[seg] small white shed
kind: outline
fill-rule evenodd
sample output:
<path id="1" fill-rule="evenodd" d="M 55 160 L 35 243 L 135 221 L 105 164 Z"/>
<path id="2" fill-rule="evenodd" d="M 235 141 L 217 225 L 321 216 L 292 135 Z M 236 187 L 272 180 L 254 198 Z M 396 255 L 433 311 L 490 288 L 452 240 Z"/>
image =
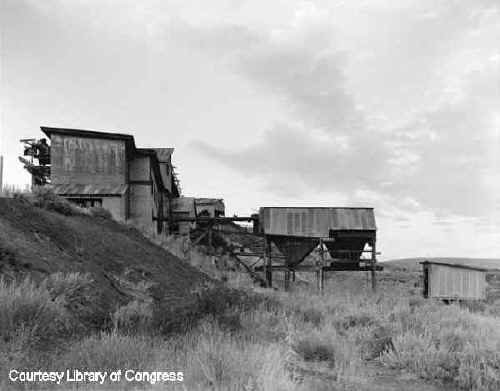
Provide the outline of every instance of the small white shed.
<path id="1" fill-rule="evenodd" d="M 424 297 L 429 298 L 437 298 L 445 300 L 482 300 L 486 299 L 486 269 L 479 268 L 465 265 L 437 262 L 438 261 L 426 261 L 421 263 L 423 267 L 424 287 Z"/>

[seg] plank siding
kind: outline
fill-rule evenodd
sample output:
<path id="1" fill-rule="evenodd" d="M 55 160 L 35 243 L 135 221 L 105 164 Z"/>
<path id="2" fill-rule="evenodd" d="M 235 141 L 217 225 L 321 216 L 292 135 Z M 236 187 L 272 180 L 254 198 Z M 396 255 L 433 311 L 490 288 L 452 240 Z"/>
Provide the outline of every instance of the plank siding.
<path id="1" fill-rule="evenodd" d="M 51 141 L 51 155 L 52 159 L 51 178 L 53 184 L 93 184 L 120 185 L 126 183 L 126 167 L 125 142 L 120 140 L 107 140 L 87 138 L 83 138 L 53 134 Z"/>
<path id="2" fill-rule="evenodd" d="M 445 299 L 485 299 L 486 289 L 486 285 L 485 272 L 476 270 L 466 269 L 451 266 L 435 264 L 429 265 L 429 297 Z"/>
<path id="3" fill-rule="evenodd" d="M 338 231 L 346 230 L 357 231 L 376 231 L 375 219 L 373 209 L 369 208 L 293 208 L 271 207 L 265 207 L 260 209 L 260 220 L 265 234 L 270 235 L 281 235 L 305 237 L 328 237 L 331 230 Z"/>

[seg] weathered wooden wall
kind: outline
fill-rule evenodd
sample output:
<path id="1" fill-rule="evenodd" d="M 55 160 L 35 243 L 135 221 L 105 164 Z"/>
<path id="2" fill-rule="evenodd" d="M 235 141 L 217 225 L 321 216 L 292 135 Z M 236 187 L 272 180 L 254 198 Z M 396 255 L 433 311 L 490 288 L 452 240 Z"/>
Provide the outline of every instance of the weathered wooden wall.
<path id="1" fill-rule="evenodd" d="M 126 173 L 127 165 L 125 151 L 125 141 L 121 140 L 110 140 L 76 137 L 64 135 L 54 134 L 51 138 L 51 179 L 53 184 L 115 184 L 117 185 L 126 183 Z"/>
<path id="2" fill-rule="evenodd" d="M 153 222 L 154 204 L 152 190 L 152 179 L 150 161 L 149 156 L 136 156 L 129 164 L 129 175 L 130 179 L 129 186 L 129 194 L 130 198 L 129 205 L 130 218 L 135 224 L 144 228 L 152 227 Z"/>
<path id="3" fill-rule="evenodd" d="M 192 218 L 196 217 L 195 202 L 195 197 L 180 197 L 178 198 L 173 198 L 170 202 L 172 213 L 173 218 Z M 178 228 L 178 232 L 181 234 L 188 234 L 195 224 L 191 222 L 177 222 Z"/>
<path id="4" fill-rule="evenodd" d="M 447 299 L 485 299 L 486 295 L 486 283 L 485 272 L 468 269 L 464 269 L 445 265 L 429 264 L 428 285 L 429 290 L 428 293 L 429 297 Z"/>

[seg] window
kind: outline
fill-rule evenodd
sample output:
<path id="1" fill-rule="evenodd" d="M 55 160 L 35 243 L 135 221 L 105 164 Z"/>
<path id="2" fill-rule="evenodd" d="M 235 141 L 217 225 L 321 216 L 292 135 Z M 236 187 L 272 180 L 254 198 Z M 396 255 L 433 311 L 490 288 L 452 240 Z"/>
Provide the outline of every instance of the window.
<path id="1" fill-rule="evenodd" d="M 68 198 L 68 202 L 69 201 L 79 206 L 84 208 L 97 207 L 102 207 L 102 198 Z"/>

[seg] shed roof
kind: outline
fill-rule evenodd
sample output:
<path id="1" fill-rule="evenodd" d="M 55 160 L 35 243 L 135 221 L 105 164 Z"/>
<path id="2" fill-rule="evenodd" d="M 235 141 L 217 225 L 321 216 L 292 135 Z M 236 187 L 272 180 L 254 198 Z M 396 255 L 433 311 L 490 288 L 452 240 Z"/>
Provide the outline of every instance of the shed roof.
<path id="1" fill-rule="evenodd" d="M 420 264 L 425 265 L 432 265 L 432 264 L 451 267 L 460 269 L 464 269 L 487 272 L 489 269 L 478 267 L 467 265 L 453 263 L 434 261 L 422 261 L 424 262 L 420 262 Z"/>
<path id="2" fill-rule="evenodd" d="M 52 186 L 55 193 L 59 195 L 70 196 L 98 196 L 96 195 L 105 196 L 120 196 L 124 194 L 127 190 L 128 186 L 123 184 L 119 185 L 106 185 L 84 184 L 57 184 Z"/>
<path id="3" fill-rule="evenodd" d="M 42 126 L 41 129 L 50 139 L 53 134 L 61 134 L 71 136 L 91 138 L 121 140 L 125 140 L 134 143 L 134 138 L 132 135 L 112 132 L 105 132 L 99 131 L 78 129 L 68 128 L 64 128 L 46 127 Z"/>

